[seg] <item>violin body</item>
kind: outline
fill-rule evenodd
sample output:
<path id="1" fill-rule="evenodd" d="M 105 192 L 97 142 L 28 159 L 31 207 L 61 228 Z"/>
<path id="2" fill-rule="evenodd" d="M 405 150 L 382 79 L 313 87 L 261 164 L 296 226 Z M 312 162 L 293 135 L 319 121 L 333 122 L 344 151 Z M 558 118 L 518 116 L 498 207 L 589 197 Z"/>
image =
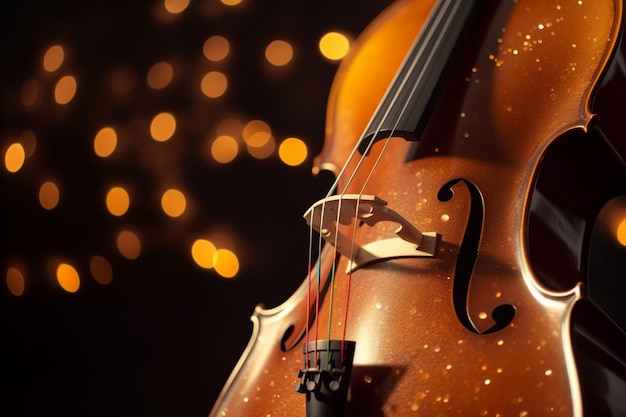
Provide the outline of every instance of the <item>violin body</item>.
<path id="1" fill-rule="evenodd" d="M 338 253 L 327 242 L 312 273 L 288 300 L 274 309 L 257 308 L 252 316 L 253 336 L 209 416 L 256 416 L 291 417 L 306 414 L 304 396 L 296 391 L 299 370 L 305 368 L 302 346 L 305 334 L 329 327 L 329 338 L 356 341 L 345 415 L 379 417 L 420 415 L 529 416 L 582 416 L 601 409 L 601 415 L 625 415 L 623 403 L 626 393 L 626 339 L 618 317 L 612 316 L 590 297 L 589 253 L 593 248 L 592 230 L 599 212 L 612 198 L 626 194 L 626 131 L 619 114 L 626 104 L 626 71 L 621 40 L 622 2 L 522 0 L 484 3 L 446 71 L 418 142 L 398 138 L 374 143 L 361 165 L 348 161 L 347 170 L 359 173 L 350 182 L 340 179 L 338 188 L 377 197 L 419 230 L 439 236 L 432 256 L 408 256 L 392 249 L 360 266 Z M 428 0 L 407 0 L 395 3 L 367 27 L 340 68 L 330 93 L 325 146 L 315 167 L 340 173 L 435 3 Z M 354 226 L 353 245 L 363 248 L 394 235 L 397 224 L 384 222 Z M 320 307 L 314 316 L 307 316 L 317 302 Z"/>

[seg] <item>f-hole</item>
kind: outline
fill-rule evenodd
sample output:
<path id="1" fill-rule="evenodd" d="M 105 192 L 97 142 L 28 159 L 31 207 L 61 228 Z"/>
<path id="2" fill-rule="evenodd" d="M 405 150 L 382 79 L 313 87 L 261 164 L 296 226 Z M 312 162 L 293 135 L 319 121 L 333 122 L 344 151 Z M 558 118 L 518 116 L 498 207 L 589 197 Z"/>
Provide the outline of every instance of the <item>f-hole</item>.
<path id="1" fill-rule="evenodd" d="M 464 179 L 455 179 L 445 184 L 440 190 L 438 194 L 439 201 L 444 202 L 450 201 L 454 196 L 454 187 L 461 182 L 468 188 L 470 196 L 469 216 L 461 245 L 458 253 L 453 282 L 453 303 L 456 315 L 461 324 L 473 333 L 480 333 L 472 321 L 468 311 L 468 298 L 470 282 L 477 257 L 484 221 L 484 202 L 479 189 L 472 183 Z M 491 314 L 495 324 L 481 334 L 487 334 L 496 332 L 505 328 L 511 323 L 515 315 L 515 306 L 504 304 L 494 308 Z"/>

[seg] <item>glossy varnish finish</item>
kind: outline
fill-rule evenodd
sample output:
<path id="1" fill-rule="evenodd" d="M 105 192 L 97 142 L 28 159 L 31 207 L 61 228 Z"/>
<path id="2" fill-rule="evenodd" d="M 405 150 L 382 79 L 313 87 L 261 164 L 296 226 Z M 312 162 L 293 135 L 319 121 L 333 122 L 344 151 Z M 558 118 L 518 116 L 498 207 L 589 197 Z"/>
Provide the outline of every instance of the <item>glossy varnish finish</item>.
<path id="1" fill-rule="evenodd" d="M 572 416 L 582 416 L 581 391 L 571 346 L 570 319 L 575 303 L 584 296 L 584 286 L 564 276 L 565 289 L 547 288 L 537 275 L 527 255 L 527 216 L 537 168 L 548 146 L 569 130 L 587 130 L 593 118 L 589 108 L 594 91 L 612 57 L 621 21 L 621 3 L 590 0 L 511 0 L 485 3 L 472 30 L 447 74 L 420 142 L 391 139 L 375 169 L 374 161 L 386 144 L 377 141 L 352 183 L 340 178 L 340 190 L 359 194 L 372 168 L 373 174 L 363 192 L 379 197 L 423 232 L 439 232 L 441 239 L 435 258 L 386 259 L 353 272 L 348 320 L 343 321 L 347 259 L 340 257 L 336 271 L 331 339 L 340 339 L 345 326 L 348 339 L 357 342 L 346 414 L 354 416 Z M 318 168 L 339 171 L 358 140 L 414 37 L 433 6 L 432 2 L 414 0 L 393 4 L 361 37 L 353 55 L 343 63 L 330 94 L 326 145 L 318 161 Z M 210 416 L 256 416 L 289 417 L 305 415 L 304 395 L 294 392 L 302 366 L 302 337 L 309 303 L 306 280 L 286 303 L 272 310 L 258 308 L 251 320 L 256 324 L 253 336 Z M 357 246 L 393 235 L 396 224 L 359 227 L 355 235 Z M 335 253 L 328 244 L 321 257 L 323 283 L 329 274 Z M 325 334 L 330 304 L 322 291 L 322 308 L 317 319 Z"/>

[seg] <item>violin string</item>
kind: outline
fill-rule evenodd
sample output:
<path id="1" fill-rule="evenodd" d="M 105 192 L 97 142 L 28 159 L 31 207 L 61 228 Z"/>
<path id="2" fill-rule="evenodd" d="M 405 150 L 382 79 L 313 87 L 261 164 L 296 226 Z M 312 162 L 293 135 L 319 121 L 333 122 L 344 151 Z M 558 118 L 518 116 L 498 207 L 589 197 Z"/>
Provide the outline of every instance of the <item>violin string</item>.
<path id="1" fill-rule="evenodd" d="M 452 21 L 452 17 L 458 8 L 459 2 L 454 6 L 450 12 L 447 8 L 451 2 L 444 2 L 444 11 L 437 14 L 438 18 L 434 26 L 437 27 L 444 13 L 449 17 L 445 22 L 442 30 L 438 30 L 439 35 L 435 42 L 436 47 L 431 49 L 427 59 L 426 63 L 422 68 L 417 79 L 412 86 L 409 97 L 411 97 L 416 94 L 416 90 L 429 65 L 433 58 L 434 52 L 442 42 L 443 35 L 448 29 Z M 396 121 L 381 150 L 360 190 L 356 205 L 355 218 L 358 218 L 359 209 L 359 205 L 365 189 L 371 178 L 394 134 L 397 130 L 400 119 L 406 113 L 409 100 L 405 100 L 405 102 Z M 352 275 L 352 268 L 350 268 L 347 279 L 347 285 L 344 312 L 344 323 L 342 339 L 341 354 L 342 361 L 344 356 L 343 349 L 348 321 L 349 302 L 351 289 Z M 356 221 L 353 227 L 351 257 L 353 257 L 355 248 L 356 232 Z M 430 38 L 435 31 L 431 30 L 422 44 L 424 45 L 429 43 Z M 379 132 L 382 122 L 368 145 L 368 150 L 373 143 L 374 139 Z M 398 91 L 401 91 L 408 79 L 408 76 L 402 80 L 402 84 Z M 392 101 L 392 105 L 398 100 L 398 93 L 397 92 Z M 414 67 L 416 60 L 415 59 L 407 73 L 408 75 Z M 388 116 L 388 112 L 384 115 L 383 120 Z M 423 50 L 418 53 L 418 56 L 422 54 Z"/>
<path id="2" fill-rule="evenodd" d="M 328 357 L 329 363 L 331 359 L 330 352 L 330 347 L 331 333 L 332 325 L 331 327 L 333 311 L 332 307 L 334 303 L 335 284 L 336 268 L 336 262 L 333 262 L 332 264 L 330 276 L 331 276 L 330 285 L 329 305 L 330 305 L 328 316 L 328 324 L 327 328 L 328 342 L 327 349 L 328 353 Z M 335 245 L 334 251 L 337 250 Z"/>
<path id="3" fill-rule="evenodd" d="M 357 172 L 359 171 L 361 164 L 375 142 L 374 140 L 380 131 L 386 119 L 393 104 L 398 98 L 398 93 L 402 88 L 408 79 L 406 75 L 402 82 L 401 86 L 396 93 L 392 100 L 392 105 L 388 106 L 387 110 L 381 119 L 381 121 L 368 145 L 366 149 L 362 154 L 359 161 L 346 185 L 341 193 L 342 197 L 345 194 L 347 187 L 352 181 Z M 325 197 L 327 198 L 331 197 L 338 187 L 340 181 L 349 167 L 349 163 L 353 160 L 358 151 L 359 140 L 348 156 L 345 162 Z M 420 34 L 417 38 L 418 41 L 416 45 L 422 45 L 415 55 L 421 56 L 429 43 L 420 41 L 423 39 L 431 39 L 433 33 L 437 31 L 432 29 L 425 35 Z M 449 6 L 450 2 L 454 2 L 454 0 L 440 0 L 438 8 L 445 8 Z M 432 16 L 442 16 L 441 10 L 436 10 Z M 413 69 L 418 61 L 414 60 L 407 74 Z M 441 19 L 437 19 L 433 23 L 436 28 Z M 377 113 L 380 109 L 379 107 L 374 113 Z M 362 138 L 366 132 L 363 132 Z M 415 45 L 412 45 L 412 49 Z M 403 63 L 401 67 L 405 64 Z"/>
<path id="4" fill-rule="evenodd" d="M 332 323 L 332 315 L 334 302 L 333 301 L 334 297 L 335 277 L 336 277 L 335 270 L 336 263 L 334 261 L 331 276 L 331 293 L 329 310 L 328 329 L 328 346 L 327 355 L 330 363 L 331 358 L 330 353 L 330 346 Z M 335 220 L 336 228 L 334 239 L 333 249 L 335 260 L 337 257 L 337 253 L 339 234 L 340 214 L 341 212 L 342 198 L 339 198 L 337 202 L 337 216 Z M 345 333 L 343 333 L 342 338 L 340 358 L 342 363 L 344 359 L 344 347 Z"/>
<path id="5" fill-rule="evenodd" d="M 319 341 L 319 322 L 320 312 L 321 286 L 321 278 L 322 274 L 321 265 L 321 256 L 323 243 L 322 240 L 322 227 L 320 227 L 320 234 L 318 242 L 318 271 L 317 275 L 316 296 L 316 313 L 315 341 L 314 352 L 315 358 L 315 365 L 318 366 L 319 362 L 318 339 Z M 323 225 L 324 219 L 326 200 L 322 201 L 322 207 L 320 217 L 320 225 Z M 334 250 L 335 252 L 333 256 L 336 258 L 336 247 Z M 333 265 L 335 263 L 333 260 Z M 311 223 L 313 224 L 313 220 Z"/>
<path id="6" fill-rule="evenodd" d="M 442 28 L 437 30 L 431 30 L 424 35 L 420 41 L 422 45 L 416 56 L 424 55 L 424 46 L 430 44 L 430 41 L 435 33 L 439 34 L 435 40 L 435 46 L 431 48 L 424 65 L 421 69 L 418 76 L 414 81 L 408 97 L 413 97 L 416 92 L 418 86 L 425 75 L 427 69 L 434 58 L 434 53 L 443 42 L 443 36 L 449 28 L 453 20 L 453 16 L 458 9 L 460 2 L 456 2 L 449 0 L 440 4 L 441 9 L 435 14 L 436 18 L 432 27 L 439 28 L 444 16 L 447 16 Z M 407 112 L 409 100 L 407 99 L 401 109 L 400 113 L 395 122 L 368 174 L 362 186 L 357 199 L 355 218 L 359 215 L 359 204 L 367 186 L 371 179 L 376 168 L 379 164 L 398 127 L 400 121 L 403 115 Z M 342 340 L 345 340 L 351 283 L 352 267 L 348 274 L 346 296 L 346 302 L 344 310 L 345 314 L 343 331 L 344 335 Z M 399 92 L 403 90 L 405 85 L 409 79 L 408 75 L 403 79 L 401 84 L 391 102 L 390 108 L 399 100 Z M 356 233 L 356 221 L 353 227 L 352 248 L 352 256 L 354 256 Z M 374 139 L 378 134 L 383 123 L 382 122 L 368 145 L 368 149 L 373 145 Z M 417 60 L 416 58 L 412 63 L 407 74 L 409 74 L 414 70 Z M 383 118 L 384 121 L 388 116 L 390 112 L 386 112 Z"/>
<path id="7" fill-rule="evenodd" d="M 438 26 L 441 22 L 443 14 L 447 13 L 452 16 L 447 8 L 452 3 L 454 6 L 453 11 L 457 10 L 460 3 L 453 0 L 446 0 L 441 2 L 440 7 L 444 10 L 438 10 L 432 15 L 436 18 L 430 31 L 418 37 L 419 41 L 415 46 L 419 45 L 421 47 L 416 51 L 416 56 L 423 56 L 428 48 L 430 51 L 428 58 L 410 92 L 409 98 L 413 96 L 417 87 L 420 83 L 426 73 L 425 68 L 427 68 L 432 60 L 442 40 L 442 36 L 445 32 L 438 29 Z M 414 70 L 418 62 L 417 58 L 412 60 L 404 77 L 401 81 L 383 115 L 374 133 L 371 137 L 356 166 L 353 170 L 351 176 L 347 179 L 346 184 L 341 192 L 341 196 L 344 196 L 349 186 L 353 181 L 374 144 L 385 123 L 389 118 L 391 110 L 399 99 L 400 93 L 411 78 L 410 75 Z M 349 164 L 358 150 L 360 141 L 358 141 L 356 146 L 354 147 L 327 196 L 328 197 L 333 193 L 341 178 L 345 173 Z M 405 104 L 396 120 L 394 127 L 385 140 L 390 140 L 395 132 L 399 122 L 406 111 L 409 100 L 405 100 Z M 429 42 L 438 31 L 440 35 L 436 41 L 434 46 Z M 443 27 L 447 30 L 452 20 L 448 19 Z M 368 182 L 371 177 L 375 167 L 369 170 Z"/>
<path id="8" fill-rule="evenodd" d="M 387 108 L 369 141 L 341 192 L 338 199 L 337 214 L 336 220 L 337 230 L 335 234 L 335 252 L 337 247 L 339 222 L 340 218 L 342 200 L 365 160 L 389 116 L 390 110 L 399 99 L 400 93 L 410 78 L 409 77 L 418 61 L 414 59 L 391 100 L 391 104 Z M 437 12 L 431 14 L 436 18 L 432 25 L 429 25 L 430 30 L 418 37 L 420 47 L 416 56 L 422 56 L 427 45 L 431 51 L 416 81 L 411 89 L 409 97 L 413 96 L 420 81 L 433 58 L 434 52 L 441 43 L 443 31 L 437 29 L 444 15 L 453 16 L 448 9 L 453 0 L 447 0 L 439 3 Z M 359 205 L 365 189 L 397 129 L 399 123 L 407 108 L 409 100 L 406 100 L 396 121 L 388 136 L 384 140 L 383 147 L 379 153 L 362 186 L 356 201 L 355 220 L 352 227 L 353 235 L 349 260 L 353 263 L 356 247 L 355 242 L 358 223 Z M 346 336 L 347 321 L 352 275 L 352 267 L 348 273 L 341 348 L 340 356 L 342 361 L 344 357 L 344 347 Z M 358 141 L 337 176 L 326 197 L 327 199 L 336 191 L 339 183 L 346 173 L 350 164 L 357 153 L 360 141 Z M 331 300 L 329 308 L 328 335 L 328 349 L 330 349 L 330 331 L 332 324 L 333 297 L 335 274 L 334 262 L 331 277 Z M 430 42 L 436 32 L 440 32 L 440 36 L 435 40 L 435 48 Z M 446 30 L 449 26 L 452 19 L 448 19 L 443 26 Z M 320 231 L 324 221 L 320 220 Z M 321 244 L 322 236 L 320 235 L 319 239 Z M 318 285 L 318 300 L 320 290 Z M 454 12 L 458 7 L 453 7 Z"/>
<path id="9" fill-rule="evenodd" d="M 312 264 L 313 255 L 312 251 L 313 243 L 313 211 L 311 211 L 311 217 L 309 223 L 310 224 L 309 231 L 309 240 L 308 263 L 307 269 L 308 273 L 307 284 L 307 293 L 306 314 L 305 337 L 305 368 L 310 368 L 310 360 L 308 352 L 308 348 L 310 340 L 309 333 L 309 326 L 311 322 L 311 303 L 312 279 L 313 262 Z"/>

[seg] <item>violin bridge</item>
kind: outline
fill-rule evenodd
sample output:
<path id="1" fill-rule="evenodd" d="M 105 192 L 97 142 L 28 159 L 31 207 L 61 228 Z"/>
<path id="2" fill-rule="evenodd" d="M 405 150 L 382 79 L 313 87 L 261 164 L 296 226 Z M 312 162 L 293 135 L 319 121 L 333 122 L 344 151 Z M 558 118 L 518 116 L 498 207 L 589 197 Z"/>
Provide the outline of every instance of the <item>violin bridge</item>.
<path id="1" fill-rule="evenodd" d="M 368 264 L 386 259 L 408 257 L 434 257 L 440 237 L 438 233 L 434 232 L 424 233 L 420 231 L 399 214 L 386 206 L 387 202 L 375 196 L 369 195 L 346 194 L 339 196 L 332 196 L 319 201 L 308 209 L 304 216 L 308 225 L 313 227 L 327 242 L 336 247 L 337 251 L 350 260 L 346 273 L 348 273 Z M 350 225 L 355 220 L 360 221 L 367 225 L 372 226 L 381 221 L 391 221 L 399 224 L 399 228 L 395 230 L 396 237 L 381 239 L 358 246 L 353 240 L 338 232 L 338 223 L 342 225 Z"/>

